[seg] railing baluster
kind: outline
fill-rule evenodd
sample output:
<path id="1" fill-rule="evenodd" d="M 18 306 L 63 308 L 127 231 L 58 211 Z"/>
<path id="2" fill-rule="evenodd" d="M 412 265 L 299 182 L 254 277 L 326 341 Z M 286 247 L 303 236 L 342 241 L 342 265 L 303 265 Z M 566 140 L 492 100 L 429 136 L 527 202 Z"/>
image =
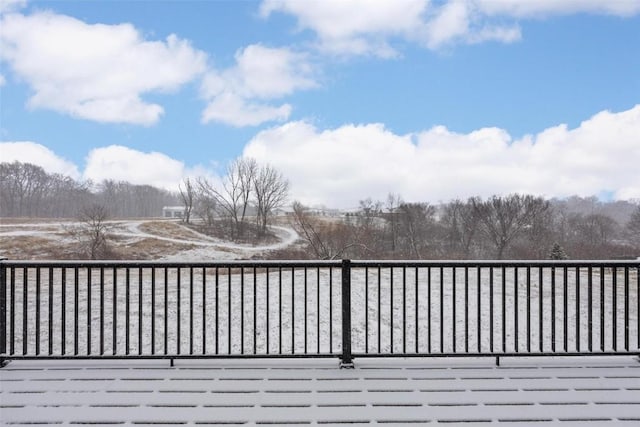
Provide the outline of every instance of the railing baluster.
<path id="1" fill-rule="evenodd" d="M 0 257 L 0 365 L 3 364 L 2 356 L 7 353 L 7 303 L 8 305 L 7 296 L 7 268 L 3 261 L 6 259 Z M 13 319 L 14 316 L 13 311 L 10 314 Z"/>
<path id="2" fill-rule="evenodd" d="M 244 267 L 241 267 L 240 270 L 240 350 L 241 354 L 244 354 L 244 335 L 245 331 L 244 324 L 244 312 L 245 308 L 244 303 Z"/>
<path id="3" fill-rule="evenodd" d="M 431 267 L 428 267 L 427 270 L 427 353 L 431 353 L 431 306 L 432 293 L 431 290 Z"/>
<path id="4" fill-rule="evenodd" d="M 612 313 L 612 330 L 613 350 L 617 352 L 617 343 L 618 339 L 617 334 L 617 293 L 618 295 L 617 288 L 617 271 L 616 267 L 613 267 L 612 272 L 612 298 L 613 302 Z"/>
<path id="5" fill-rule="evenodd" d="M 231 267 L 227 267 L 227 340 L 228 338 L 227 347 L 227 354 L 232 354 L 232 333 L 231 335 L 232 329 L 232 288 L 231 281 L 232 283 L 231 272 Z"/>
<path id="6" fill-rule="evenodd" d="M 138 270 L 138 355 L 142 355 L 143 343 L 143 269 L 140 267 Z"/>
<path id="7" fill-rule="evenodd" d="M 418 267 L 415 267 L 415 290 L 414 294 L 415 300 L 414 306 L 415 312 L 415 353 L 419 353 L 419 288 L 418 284 L 419 280 L 419 271 Z"/>
<path id="8" fill-rule="evenodd" d="M 476 285 L 477 293 L 477 352 L 480 353 L 481 351 L 481 333 L 482 329 L 481 314 L 482 313 L 481 308 L 481 275 L 482 271 L 479 265 L 476 270 L 477 280 L 477 287 Z"/>
<path id="9" fill-rule="evenodd" d="M 624 280 L 625 300 L 624 305 L 625 303 L 625 328 L 624 332 L 625 338 L 625 350 L 628 351 L 629 349 L 629 271 L 628 267 L 624 267 Z"/>
<path id="10" fill-rule="evenodd" d="M 504 266 L 502 266 L 501 274 L 502 286 L 502 298 L 501 296 L 502 302 L 502 353 L 506 352 L 506 270 Z"/>
<path id="11" fill-rule="evenodd" d="M 402 267 L 402 302 L 403 300 L 402 309 L 403 318 L 402 331 L 402 352 L 406 354 L 406 319 L 407 321 L 406 308 L 406 267 Z"/>
<path id="12" fill-rule="evenodd" d="M 104 297 L 105 293 L 104 288 L 104 267 L 100 267 L 100 355 L 104 355 L 104 308 L 105 302 Z"/>
<path id="13" fill-rule="evenodd" d="M 320 296 L 321 298 L 320 289 L 320 269 L 319 266 L 316 270 L 316 277 L 317 281 L 316 288 L 317 293 L 316 300 L 316 314 L 317 322 L 316 320 L 317 332 L 316 336 L 317 340 L 317 352 L 320 353 L 321 351 L 321 345 L 320 347 L 321 342 L 320 338 L 321 334 L 320 321 Z"/>
<path id="14" fill-rule="evenodd" d="M 22 328 L 23 336 L 22 342 L 23 348 L 23 355 L 26 355 L 28 350 L 28 282 L 27 278 L 28 276 L 28 272 L 27 268 L 22 268 L 23 288 L 22 298 L 23 318 L 23 324 Z"/>
<path id="15" fill-rule="evenodd" d="M 53 355 L 53 326 L 53 301 L 54 295 L 53 291 L 54 283 L 54 270 L 51 266 L 48 270 L 48 276 L 49 280 L 48 287 L 48 355 Z"/>
<path id="16" fill-rule="evenodd" d="M 543 310 L 544 292 L 543 281 L 544 277 L 544 269 L 540 266 L 538 269 L 538 286 L 539 320 L 539 350 L 542 354 L 544 347 L 544 314 Z"/>
<path id="17" fill-rule="evenodd" d="M 490 326 L 490 352 L 493 353 L 494 351 L 494 268 L 492 265 L 489 269 L 489 293 L 490 301 L 489 303 L 490 307 L 489 312 L 490 318 L 489 322 Z"/>
<path id="18" fill-rule="evenodd" d="M 126 267 L 125 272 L 125 354 L 128 355 L 130 354 L 130 269 Z"/>
<path id="19" fill-rule="evenodd" d="M 278 354 L 282 354 L 282 316 L 283 306 L 282 301 L 283 297 L 282 292 L 282 269 L 280 266 L 278 269 L 278 308 L 279 306 L 278 313 L 278 331 L 279 335 L 278 346 Z"/>
<path id="20" fill-rule="evenodd" d="M 329 352 L 333 354 L 333 268 L 330 267 L 329 270 L 329 326 Z"/>
<path id="21" fill-rule="evenodd" d="M 527 338 L 526 342 L 527 352 L 531 352 L 531 271 L 529 266 L 527 266 L 526 271 L 526 292 L 527 296 L 526 305 L 527 317 L 526 322 L 527 334 Z"/>
<path id="22" fill-rule="evenodd" d="M 176 352 L 179 356 L 181 353 L 181 305 L 182 307 L 181 300 L 181 269 L 179 266 L 176 270 L 177 277 L 176 282 L 176 293 L 177 291 L 176 303 L 177 307 L 176 308 L 176 332 L 177 336 L 176 343 Z"/>
<path id="23" fill-rule="evenodd" d="M 390 267 L 390 302 L 389 306 L 390 314 L 389 312 L 390 318 L 390 351 L 393 355 L 394 351 L 394 272 L 393 267 Z"/>
<path id="24" fill-rule="evenodd" d="M 253 354 L 258 354 L 258 345 L 257 341 L 258 331 L 258 309 L 256 305 L 258 300 L 257 294 L 258 290 L 258 278 L 256 273 L 256 269 L 257 268 L 253 267 Z"/>
<path id="25" fill-rule="evenodd" d="M 36 267 L 36 307 L 35 330 L 36 339 L 35 346 L 36 355 L 40 355 L 40 305 L 41 303 L 40 298 L 41 286 L 40 267 Z"/>
<path id="26" fill-rule="evenodd" d="M 206 292 L 206 269 L 204 266 L 202 269 L 202 354 L 205 355 L 206 353 L 207 341 L 206 337 L 207 329 L 207 324 L 206 313 L 207 315 L 206 307 L 207 303 Z M 254 290 L 254 296 L 255 294 L 255 288 Z M 255 340 L 255 334 L 254 336 L 254 342 Z"/>
<path id="27" fill-rule="evenodd" d="M 91 355 L 91 341 L 92 307 L 91 301 L 92 299 L 92 270 L 91 267 L 87 268 L 87 355 Z"/>
<path id="28" fill-rule="evenodd" d="M 253 353 L 257 355 L 257 276 L 256 267 L 253 267 Z"/>
<path id="29" fill-rule="evenodd" d="M 62 287 L 61 294 L 61 354 L 64 355 L 66 354 L 66 286 L 66 268 L 62 268 L 61 279 L 62 282 L 61 287 Z M 115 332 L 115 326 L 114 329 Z"/>
<path id="30" fill-rule="evenodd" d="M 29 303 L 28 280 L 29 271 L 26 267 L 22 269 L 22 354 L 25 355 L 27 354 L 28 345 L 29 341 L 28 339 L 29 321 L 28 315 L 29 311 Z"/>
<path id="31" fill-rule="evenodd" d="M 566 352 L 568 348 L 568 267 L 563 267 L 563 331 L 564 351 Z"/>
<path id="32" fill-rule="evenodd" d="M 456 267 L 452 267 L 452 304 L 451 308 L 452 312 L 452 325 L 453 353 L 457 353 L 457 341 L 456 326 L 457 322 L 456 321 L 456 309 L 457 301 L 456 290 L 457 286 L 456 273 Z"/>
<path id="33" fill-rule="evenodd" d="M 587 272 L 588 276 L 587 276 L 589 291 L 589 303 L 588 301 L 589 309 L 589 314 L 588 312 L 589 320 L 589 352 L 593 352 L 593 269 L 589 265 Z"/>
<path id="34" fill-rule="evenodd" d="M 155 322 L 156 318 L 156 278 L 155 274 L 156 272 L 156 268 L 152 266 L 151 271 L 151 350 L 151 354 L 154 355 L 156 354 L 155 349 L 155 332 L 156 326 Z"/>
<path id="35" fill-rule="evenodd" d="M 267 267 L 266 270 L 266 327 L 265 332 L 266 340 L 266 344 L 267 354 L 271 353 L 270 352 L 269 339 L 270 331 L 269 324 L 270 310 L 269 312 L 270 304 L 270 289 L 269 271 L 269 267 Z"/>
<path id="36" fill-rule="evenodd" d="M 369 274 L 368 267 L 365 267 L 365 353 L 369 352 L 368 340 L 369 336 L 369 326 L 368 322 L 369 314 Z"/>
<path id="37" fill-rule="evenodd" d="M 555 352 L 556 348 L 555 332 L 556 330 L 556 313 L 555 309 L 556 307 L 555 300 L 556 296 L 555 285 L 556 277 L 555 266 L 551 266 L 551 317 L 552 315 L 551 324 L 551 340 L 552 352 Z"/>
<path id="38" fill-rule="evenodd" d="M 527 351 L 531 354 L 531 267 L 527 266 Z"/>
<path id="39" fill-rule="evenodd" d="M 192 355 L 194 354 L 194 344 L 193 340 L 194 332 L 194 276 L 193 267 L 190 267 L 189 272 L 189 323 L 190 327 L 189 332 L 189 354 Z"/>
<path id="40" fill-rule="evenodd" d="M 469 300 L 468 296 L 469 292 L 468 275 L 468 268 L 466 265 L 464 268 L 464 281 L 465 309 L 464 332 L 465 330 L 465 352 L 468 353 L 469 351 L 469 332 L 468 334 L 469 329 L 468 325 L 469 321 Z"/>
<path id="41" fill-rule="evenodd" d="M 518 306 L 519 300 L 519 286 L 518 267 L 515 267 L 514 270 L 514 342 L 515 352 L 519 352 L 519 316 L 520 318 Z"/>
<path id="42" fill-rule="evenodd" d="M 442 265 L 439 270 L 440 290 L 440 321 L 439 325 L 440 331 L 440 353 L 444 353 L 444 275 L 443 277 L 444 270 Z"/>
<path id="43" fill-rule="evenodd" d="M 16 268 L 12 266 L 10 276 L 11 276 L 10 283 L 11 316 L 10 319 L 10 354 L 13 355 L 15 354 L 15 333 L 16 307 L 15 300 L 16 302 L 15 293 L 16 295 L 15 288 L 16 283 L 15 278 L 15 274 Z"/>
<path id="44" fill-rule="evenodd" d="M 167 355 L 168 353 L 168 288 L 168 270 L 166 266 L 164 269 L 164 319 L 163 317 L 164 323 L 164 354 Z"/>
<path id="45" fill-rule="evenodd" d="M 382 352 L 381 343 L 381 338 L 382 334 L 381 329 L 381 319 L 382 315 L 381 306 L 381 269 L 379 266 L 377 269 L 377 296 L 378 300 L 377 315 L 378 320 L 377 329 L 378 335 L 377 333 L 378 342 L 377 350 L 379 354 Z"/>
<path id="46" fill-rule="evenodd" d="M 79 268 L 75 266 L 74 271 L 74 356 L 79 354 L 79 293 Z"/>
<path id="47" fill-rule="evenodd" d="M 307 354 L 308 352 L 308 329 L 307 331 L 308 323 L 308 298 L 307 291 L 308 293 L 307 274 L 307 267 L 304 267 L 304 353 Z"/>
<path id="48" fill-rule="evenodd" d="M 292 317 L 291 326 L 291 339 L 292 343 L 291 344 L 292 354 L 296 353 L 295 352 L 295 276 L 294 267 L 291 270 L 291 319 Z"/>
<path id="49" fill-rule="evenodd" d="M 215 269 L 215 320 L 214 324 L 215 336 L 215 355 L 219 354 L 219 270 L 217 266 Z M 268 323 L 268 316 L 267 321 Z M 267 304 L 268 307 L 268 301 Z M 267 338 L 268 341 L 268 335 Z"/>
<path id="50" fill-rule="evenodd" d="M 579 353 L 581 349 L 580 328 L 580 320 L 581 322 L 580 313 L 581 309 L 580 296 L 580 274 L 581 272 L 579 267 L 576 267 L 575 271 L 576 281 L 576 293 L 575 297 L 576 317 L 576 348 Z"/>
<path id="51" fill-rule="evenodd" d="M 601 351 L 605 351 L 605 332 L 604 334 L 605 326 L 605 272 L 604 267 L 600 267 L 600 335 Z"/>
<path id="52" fill-rule="evenodd" d="M 341 367 L 349 368 L 353 368 L 351 345 L 352 344 L 351 333 L 351 269 L 349 260 L 343 260 L 341 268 L 342 272 L 341 279 L 341 315 L 342 325 Z"/>
<path id="53" fill-rule="evenodd" d="M 117 298 L 117 268 L 113 266 L 112 273 L 112 280 L 113 284 L 112 295 L 112 315 L 113 319 L 112 330 L 112 351 L 113 355 L 117 354 Z M 64 277 L 64 267 L 62 273 Z M 165 302 L 165 308 L 166 306 L 166 300 Z M 63 281 L 64 284 L 64 278 Z"/>

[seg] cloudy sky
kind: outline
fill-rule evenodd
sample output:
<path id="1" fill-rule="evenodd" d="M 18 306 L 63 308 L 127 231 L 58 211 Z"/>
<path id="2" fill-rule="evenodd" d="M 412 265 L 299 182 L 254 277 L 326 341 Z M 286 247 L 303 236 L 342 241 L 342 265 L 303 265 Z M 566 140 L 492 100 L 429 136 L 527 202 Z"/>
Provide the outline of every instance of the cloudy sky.
<path id="1" fill-rule="evenodd" d="M 382 200 L 391 191 L 410 201 L 444 201 L 458 197 L 525 192 L 547 196 L 592 195 L 610 199 L 640 199 L 640 0 L 266 0 L 258 1 L 190 0 L 0 1 L 0 160 L 31 162 L 78 179 L 118 179 L 175 189 L 183 177 L 220 174 L 228 162 L 242 155 L 275 165 L 291 180 L 292 196 L 306 203 L 350 208 L 366 197 Z"/>

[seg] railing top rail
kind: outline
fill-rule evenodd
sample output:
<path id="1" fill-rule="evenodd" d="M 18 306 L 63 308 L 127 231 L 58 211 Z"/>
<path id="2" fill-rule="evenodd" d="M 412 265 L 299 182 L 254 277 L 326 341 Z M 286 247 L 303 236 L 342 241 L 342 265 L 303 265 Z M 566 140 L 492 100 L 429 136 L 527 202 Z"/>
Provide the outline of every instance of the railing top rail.
<path id="1" fill-rule="evenodd" d="M 219 260 L 205 261 L 145 261 L 123 260 L 106 260 L 102 261 L 82 260 L 0 260 L 0 264 L 9 267 L 27 268 L 32 267 L 59 268 L 177 268 L 228 268 L 232 269 L 243 268 L 316 268 L 339 267 L 343 264 L 341 260 L 333 260 L 329 261 L 319 260 L 271 260 L 265 261 L 233 260 L 217 261 Z"/>
<path id="2" fill-rule="evenodd" d="M 640 267 L 640 260 L 351 260 L 351 268 L 375 267 L 387 268 L 392 267 L 504 267 L 593 267 Z"/>
<path id="3" fill-rule="evenodd" d="M 55 268 L 200 268 L 315 268 L 339 267 L 342 265 L 342 260 L 244 260 L 178 261 L 103 260 L 99 261 L 87 260 L 12 260 L 0 259 L 0 263 L 6 267 L 28 268 L 32 267 Z M 351 268 L 358 268 L 423 267 L 446 267 L 450 268 L 455 267 L 556 267 L 623 267 L 640 268 L 640 260 L 350 260 Z"/>

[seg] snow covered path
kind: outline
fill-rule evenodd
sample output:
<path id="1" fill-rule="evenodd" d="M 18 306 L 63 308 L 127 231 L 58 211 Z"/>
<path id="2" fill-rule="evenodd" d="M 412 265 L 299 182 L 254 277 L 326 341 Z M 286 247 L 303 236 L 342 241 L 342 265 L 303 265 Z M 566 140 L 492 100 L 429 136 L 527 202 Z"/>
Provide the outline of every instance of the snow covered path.
<path id="1" fill-rule="evenodd" d="M 106 425 L 359 425 L 382 424 L 390 426 L 410 425 L 519 426 L 534 424 L 538 426 L 636 426 L 640 424 L 640 363 L 632 357 L 591 358 L 503 359 L 501 367 L 495 367 L 492 359 L 432 360 L 356 360 L 356 369 L 338 369 L 336 360 L 221 361 L 177 361 L 173 369 L 166 361 L 60 361 L 14 362 L 0 370 L 0 421 L 4 424 Z"/>

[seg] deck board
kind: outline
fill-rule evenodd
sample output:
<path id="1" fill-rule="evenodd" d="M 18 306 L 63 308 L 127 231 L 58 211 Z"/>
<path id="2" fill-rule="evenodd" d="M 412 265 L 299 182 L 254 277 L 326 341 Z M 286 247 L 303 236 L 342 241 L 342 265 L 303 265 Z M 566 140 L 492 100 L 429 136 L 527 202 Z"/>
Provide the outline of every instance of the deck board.
<path id="1" fill-rule="evenodd" d="M 356 360 L 356 369 L 339 369 L 336 360 L 205 361 L 179 360 L 173 368 L 165 361 L 14 361 L 0 371 L 0 420 L 3 425 L 264 425 L 435 425 L 566 426 L 640 426 L 640 362 L 634 357 L 592 357 L 594 358 L 504 359 L 499 367 L 490 360 L 460 359 L 453 360 L 383 359 Z"/>

